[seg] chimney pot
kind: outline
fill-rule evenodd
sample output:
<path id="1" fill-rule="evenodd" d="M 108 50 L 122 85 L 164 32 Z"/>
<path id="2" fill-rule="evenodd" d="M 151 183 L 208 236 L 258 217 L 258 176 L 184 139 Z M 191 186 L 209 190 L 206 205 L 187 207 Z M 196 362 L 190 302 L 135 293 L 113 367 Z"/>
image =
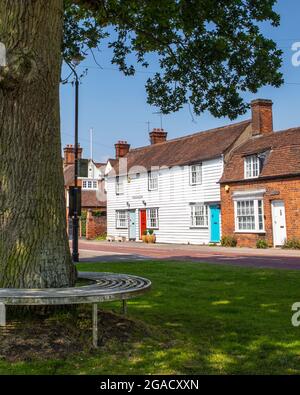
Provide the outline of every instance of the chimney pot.
<path id="1" fill-rule="evenodd" d="M 74 148 L 72 144 L 67 144 L 65 148 L 64 149 L 64 166 L 75 164 L 75 146 Z M 83 150 L 80 146 L 79 144 L 78 146 L 78 158 L 81 159 Z"/>
<path id="2" fill-rule="evenodd" d="M 116 159 L 122 158 L 122 157 L 126 156 L 130 149 L 130 144 L 126 143 L 128 142 L 126 141 L 119 140 L 115 145 L 115 153 Z"/>
<path id="3" fill-rule="evenodd" d="M 252 136 L 265 135 L 273 132 L 273 114 L 272 109 L 273 103 L 271 100 L 263 99 L 259 99 L 251 101 L 252 117 Z"/>
<path id="4" fill-rule="evenodd" d="M 152 131 L 152 132 L 149 133 L 151 144 L 152 145 L 164 142 L 167 140 L 167 135 L 168 133 L 162 129 L 158 128 L 154 128 Z"/>

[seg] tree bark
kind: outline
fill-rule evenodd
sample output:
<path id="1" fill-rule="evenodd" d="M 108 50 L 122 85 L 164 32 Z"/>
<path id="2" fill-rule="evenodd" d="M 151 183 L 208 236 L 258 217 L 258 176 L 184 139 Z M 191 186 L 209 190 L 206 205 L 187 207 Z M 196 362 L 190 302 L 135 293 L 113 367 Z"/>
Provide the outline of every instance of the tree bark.
<path id="1" fill-rule="evenodd" d="M 63 30 L 63 0 L 0 0 L 0 41 L 5 44 L 7 51 L 7 68 L 0 67 L 0 287 L 32 288 L 73 286 L 76 278 L 76 270 L 71 259 L 66 230 L 66 217 L 60 135 L 59 89 L 61 70 L 61 50 Z"/>

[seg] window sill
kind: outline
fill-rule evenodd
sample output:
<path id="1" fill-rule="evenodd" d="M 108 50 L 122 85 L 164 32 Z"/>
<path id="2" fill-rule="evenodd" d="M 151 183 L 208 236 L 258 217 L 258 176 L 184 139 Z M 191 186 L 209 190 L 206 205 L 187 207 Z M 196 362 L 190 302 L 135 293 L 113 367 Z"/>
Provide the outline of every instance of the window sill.
<path id="1" fill-rule="evenodd" d="M 259 174 L 258 176 L 250 177 L 248 177 L 244 176 L 245 181 L 246 180 L 250 180 L 257 179 L 259 178 Z"/>
<path id="2" fill-rule="evenodd" d="M 116 229 L 121 230 L 128 230 L 128 227 L 123 227 L 125 228 L 121 227 L 116 227 Z"/>
<path id="3" fill-rule="evenodd" d="M 240 234 L 266 234 L 266 231 L 260 231 L 254 230 L 250 231 L 252 230 L 244 231 L 244 230 L 242 231 L 236 231 L 233 233 Z"/>
<path id="4" fill-rule="evenodd" d="M 208 226 L 190 226 L 190 229 L 208 229 Z"/>

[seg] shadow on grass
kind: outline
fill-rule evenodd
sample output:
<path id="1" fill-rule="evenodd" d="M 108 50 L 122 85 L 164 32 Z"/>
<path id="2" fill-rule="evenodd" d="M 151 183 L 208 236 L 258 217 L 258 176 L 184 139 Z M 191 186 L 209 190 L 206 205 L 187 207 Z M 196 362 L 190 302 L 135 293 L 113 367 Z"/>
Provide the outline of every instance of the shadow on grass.
<path id="1" fill-rule="evenodd" d="M 148 261 L 149 262 L 121 263 L 93 265 L 94 269 L 125 272 L 149 277 L 153 283 L 153 291 L 148 296 L 130 302 L 130 314 L 155 326 L 161 331 L 165 330 L 167 339 L 160 344 L 141 345 L 138 362 L 134 362 L 134 368 L 139 370 L 149 365 L 148 373 L 163 372 L 190 373 L 246 373 L 290 374 L 300 372 L 300 330 L 291 326 L 291 305 L 300 298 L 300 273 L 290 271 L 214 266 L 204 264 Z M 151 369 L 150 364 L 154 364 L 158 370 Z M 87 266 L 82 265 L 81 270 Z"/>
<path id="2" fill-rule="evenodd" d="M 153 284 L 153 290 L 147 295 L 129 302 L 129 317 L 148 326 L 151 335 L 140 338 L 140 334 L 123 342 L 117 340 L 109 341 L 94 354 L 83 354 L 63 359 L 63 364 L 59 361 L 34 362 L 17 364 L 8 368 L 13 372 L 25 372 L 29 370 L 33 373 L 86 374 L 204 374 L 300 374 L 300 330 L 291 326 L 291 305 L 300 299 L 300 272 L 245 268 L 182 262 L 139 261 L 141 262 L 95 263 L 79 265 L 80 270 L 93 271 L 109 271 L 143 276 L 149 278 Z M 115 303 L 102 304 L 105 310 L 112 310 L 119 313 L 120 305 Z M 4 362 L 0 362 L 0 372 L 7 371 L 8 367 Z"/>

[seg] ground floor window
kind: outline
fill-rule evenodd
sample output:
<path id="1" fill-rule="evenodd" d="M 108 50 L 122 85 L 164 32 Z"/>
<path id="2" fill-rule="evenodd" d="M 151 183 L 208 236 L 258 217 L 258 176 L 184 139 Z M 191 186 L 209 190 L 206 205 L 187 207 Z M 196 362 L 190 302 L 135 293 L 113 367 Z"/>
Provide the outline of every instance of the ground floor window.
<path id="1" fill-rule="evenodd" d="M 239 200 L 235 201 L 235 217 L 236 231 L 241 232 L 263 232 L 264 230 L 263 200 L 262 199 L 255 199 L 251 200 Z"/>
<path id="2" fill-rule="evenodd" d="M 150 208 L 148 209 L 147 210 L 147 228 L 150 229 L 158 229 L 159 225 L 158 208 Z"/>
<path id="3" fill-rule="evenodd" d="M 191 226 L 194 227 L 208 227 L 208 206 L 202 203 L 191 204 Z"/>
<path id="4" fill-rule="evenodd" d="M 128 227 L 128 223 L 127 212 L 126 210 L 117 210 L 116 213 L 116 226 L 117 228 L 126 229 Z"/>

